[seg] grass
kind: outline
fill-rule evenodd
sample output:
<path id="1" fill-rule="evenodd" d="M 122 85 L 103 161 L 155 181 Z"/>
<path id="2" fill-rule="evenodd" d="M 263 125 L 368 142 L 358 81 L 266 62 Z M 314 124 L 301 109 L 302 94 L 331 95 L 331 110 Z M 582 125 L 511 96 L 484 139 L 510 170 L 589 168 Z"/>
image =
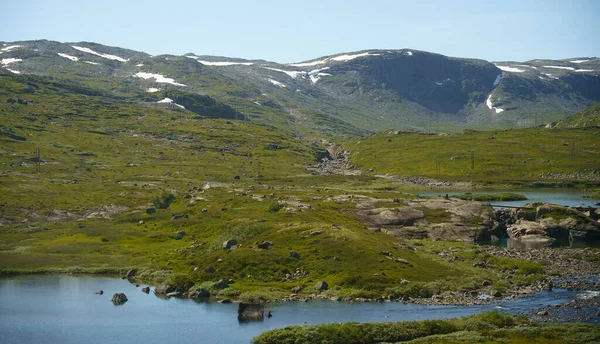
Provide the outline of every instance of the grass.
<path id="1" fill-rule="evenodd" d="M 527 325 L 528 319 L 522 316 L 514 317 L 510 315 L 493 312 L 488 312 L 461 318 L 438 320 L 428 320 L 390 323 L 352 323 L 294 326 L 267 331 L 252 339 L 255 344 L 284 343 L 359 343 L 363 344 L 384 342 L 389 343 L 401 342 L 406 343 L 525 343 L 592 343 L 600 340 L 600 326 L 588 324 L 561 324 Z"/>
<path id="2" fill-rule="evenodd" d="M 398 132 L 388 131 L 365 137 L 348 140 L 344 146 L 352 152 L 352 162 L 357 166 L 364 169 L 373 169 L 375 174 L 389 174 L 403 176 L 425 177 L 455 181 L 474 181 L 484 185 L 506 183 L 531 183 L 539 181 L 547 181 L 549 185 L 567 180 L 597 185 L 599 176 L 593 173 L 600 168 L 600 161 L 594 157 L 600 155 L 596 128 L 566 129 L 533 129 L 486 131 L 467 131 L 463 134 L 443 135 L 435 135 L 412 132 Z"/>
<path id="3" fill-rule="evenodd" d="M 478 194 L 466 193 L 462 195 L 456 195 L 457 198 L 464 200 L 468 200 L 488 202 L 493 201 L 511 201 L 528 200 L 524 195 L 513 193 L 484 194 Z"/>
<path id="4" fill-rule="evenodd" d="M 393 181 L 373 176 L 310 175 L 305 167 L 315 163 L 325 150 L 322 143 L 306 141 L 287 132 L 241 120 L 205 117 L 177 108 L 157 108 L 145 92 L 113 92 L 110 83 L 101 91 L 89 84 L 3 74 L 0 78 L 0 103 L 0 128 L 14 136 L 0 136 L 0 223 L 0 274 L 84 271 L 113 271 L 117 273 L 135 267 L 141 270 L 140 278 L 157 282 L 169 281 L 186 285 L 212 283 L 221 279 L 235 281 L 230 287 L 214 293 L 249 298 L 276 298 L 298 286 L 305 286 L 308 293 L 318 280 L 325 280 L 330 286 L 331 295 L 367 295 L 371 297 L 398 295 L 424 296 L 481 285 L 484 279 L 500 280 L 504 274 L 505 262 L 492 269 L 477 269 L 472 266 L 479 256 L 451 263 L 436 254 L 449 248 L 469 253 L 473 247 L 460 243 L 409 241 L 415 251 L 393 245 L 400 239 L 370 230 L 355 216 L 359 198 L 372 198 L 378 206 L 400 207 L 406 198 L 414 197 Z M 442 210 L 422 209 L 428 222 L 448 222 L 450 215 Z M 536 268 L 518 263 L 516 269 L 526 271 L 523 278 L 538 278 Z M 222 250 L 222 242 L 234 238 L 239 244 L 236 249 Z M 382 250 L 411 263 L 405 264 L 382 257 Z M 267 250 L 258 247 L 264 240 L 274 243 Z M 26 100 L 26 104 L 7 101 L 18 98 Z M 410 280 L 409 286 L 398 285 L 401 280 Z M 297 252 L 301 258 L 290 257 L 291 251 Z M 587 142 L 587 132 L 583 132 L 582 142 Z M 359 161 L 365 152 L 355 152 Z M 214 267 L 214 272 L 205 272 L 208 266 Z M 154 213 L 145 211 L 151 207 L 156 208 Z M 438 138 L 429 134 L 426 140 Z M 36 152 L 39 147 L 40 165 Z"/>

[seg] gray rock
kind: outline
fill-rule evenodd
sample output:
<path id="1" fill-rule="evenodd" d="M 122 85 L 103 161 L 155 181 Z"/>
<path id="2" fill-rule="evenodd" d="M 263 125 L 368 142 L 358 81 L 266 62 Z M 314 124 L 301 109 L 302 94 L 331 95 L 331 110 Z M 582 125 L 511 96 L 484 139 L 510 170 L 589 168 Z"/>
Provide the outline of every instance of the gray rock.
<path id="1" fill-rule="evenodd" d="M 128 300 L 125 294 L 123 293 L 115 293 L 112 297 L 111 302 L 112 300 L 113 304 L 118 305 L 123 304 L 128 301 Z"/>
<path id="2" fill-rule="evenodd" d="M 150 289 L 149 287 L 145 287 L 141 289 L 142 291 L 143 292 L 147 294 L 149 294 L 150 290 Z"/>
<path id="3" fill-rule="evenodd" d="M 229 249 L 236 245 L 237 245 L 237 241 L 233 239 L 230 239 L 223 242 L 222 247 L 224 249 Z"/>
<path id="4" fill-rule="evenodd" d="M 104 291 L 103 293 L 103 290 L 99 290 L 97 291 L 93 294 L 103 295 Z"/>
<path id="5" fill-rule="evenodd" d="M 215 272 L 215 268 L 211 266 L 207 266 L 204 271 L 208 273 L 213 273 Z"/>
<path id="6" fill-rule="evenodd" d="M 238 306 L 238 320 L 247 320 L 260 319 L 264 318 L 264 304 L 258 304 L 240 303 Z"/>
<path id="7" fill-rule="evenodd" d="M 162 284 L 158 286 L 154 289 L 155 294 L 165 294 L 165 295 L 176 290 L 176 288 L 175 287 L 168 284 Z"/>
<path id="8" fill-rule="evenodd" d="M 154 214 L 156 213 L 156 209 L 154 208 L 147 208 L 146 211 L 147 214 Z"/>
<path id="9" fill-rule="evenodd" d="M 174 292 L 167 293 L 166 296 L 169 297 L 179 297 L 183 294 L 182 293 L 178 291 L 174 291 Z"/>
<path id="10" fill-rule="evenodd" d="M 327 290 L 328 288 L 328 284 L 324 281 L 320 281 L 316 283 L 315 288 L 316 289 L 320 291 Z"/>
<path id="11" fill-rule="evenodd" d="M 297 252 L 293 251 L 291 251 L 290 254 L 289 254 L 291 258 L 294 258 L 299 259 L 300 257 L 300 256 Z"/>
<path id="12" fill-rule="evenodd" d="M 227 304 L 231 303 L 233 302 L 229 299 L 221 299 L 223 300 L 219 300 L 218 303 Z"/>
<path id="13" fill-rule="evenodd" d="M 127 272 L 126 276 L 128 279 L 132 278 L 137 275 L 138 270 L 136 269 L 132 269 Z"/>
<path id="14" fill-rule="evenodd" d="M 192 290 L 188 293 L 190 294 L 188 294 L 190 298 L 209 298 L 211 295 L 210 291 L 206 290 L 208 289 L 200 288 L 196 288 L 198 289 Z"/>
<path id="15" fill-rule="evenodd" d="M 269 249 L 269 247 L 273 245 L 273 243 L 269 241 L 264 241 L 256 246 L 261 249 Z"/>
<path id="16" fill-rule="evenodd" d="M 221 279 L 212 286 L 215 288 L 221 290 L 229 287 L 228 283 L 225 281 Z"/>

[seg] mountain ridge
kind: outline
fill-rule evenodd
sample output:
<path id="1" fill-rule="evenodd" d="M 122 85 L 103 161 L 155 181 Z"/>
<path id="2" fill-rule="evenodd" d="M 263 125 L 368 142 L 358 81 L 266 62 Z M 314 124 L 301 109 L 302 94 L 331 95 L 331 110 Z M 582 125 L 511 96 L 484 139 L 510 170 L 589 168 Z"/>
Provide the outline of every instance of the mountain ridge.
<path id="1" fill-rule="evenodd" d="M 371 49 L 333 54 L 299 62 L 283 64 L 277 62 L 186 53 L 180 56 L 166 54 L 154 56 L 142 52 L 90 42 L 65 43 L 43 40 L 11 42 L 0 42 L 1 67 L 10 72 L 69 78 L 89 85 L 112 84 L 113 92 L 133 92 L 176 89 L 211 97 L 230 106 L 250 120 L 258 123 L 269 124 L 303 135 L 354 135 L 388 129 L 409 129 L 439 131 L 459 131 L 465 128 L 486 129 L 528 127 L 563 119 L 600 101 L 600 59 L 578 57 L 559 60 L 538 59 L 524 62 L 496 61 L 452 57 L 411 49 Z"/>

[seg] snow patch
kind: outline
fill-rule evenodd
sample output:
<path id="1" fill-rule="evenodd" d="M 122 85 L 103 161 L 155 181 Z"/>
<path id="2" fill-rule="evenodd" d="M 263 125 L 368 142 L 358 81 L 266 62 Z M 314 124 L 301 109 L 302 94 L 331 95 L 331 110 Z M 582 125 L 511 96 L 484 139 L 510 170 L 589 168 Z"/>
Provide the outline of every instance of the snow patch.
<path id="1" fill-rule="evenodd" d="M 574 60 L 569 62 L 577 64 L 582 63 L 588 62 L 591 60 L 587 59 L 585 60 Z"/>
<path id="2" fill-rule="evenodd" d="M 175 105 L 181 108 L 185 109 L 185 107 L 179 104 L 175 103 L 174 102 L 171 98 L 165 98 L 161 100 L 156 103 L 161 103 L 165 104 L 166 103 Z"/>
<path id="3" fill-rule="evenodd" d="M 8 68 L 6 68 L 7 70 L 15 74 L 21 74 L 20 71 L 13 70 Z"/>
<path id="4" fill-rule="evenodd" d="M 321 79 L 321 77 L 327 76 L 331 76 L 331 74 L 327 73 L 315 73 L 317 74 L 312 74 L 309 76 L 312 83 L 315 84 Z"/>
<path id="5" fill-rule="evenodd" d="M 504 66 L 496 65 L 496 67 L 503 71 L 509 72 L 513 72 L 520 73 L 525 72 L 525 70 L 509 66 Z"/>
<path id="6" fill-rule="evenodd" d="M 555 66 L 542 66 L 545 68 L 549 68 L 560 69 L 573 71 L 576 69 L 572 67 Z"/>
<path id="7" fill-rule="evenodd" d="M 2 59 L 1 62 L 2 65 L 5 66 L 9 64 L 17 62 L 21 62 L 22 60 L 23 59 L 13 58 L 5 58 L 7 59 Z"/>
<path id="8" fill-rule="evenodd" d="M 368 52 L 359 54 L 351 55 L 342 55 L 334 57 L 333 57 L 329 60 L 338 61 L 345 61 L 343 62 L 349 61 L 355 59 L 359 57 L 370 56 L 379 56 L 379 54 L 372 54 Z"/>
<path id="9" fill-rule="evenodd" d="M 93 65 L 101 65 L 99 63 L 90 61 L 83 61 L 86 63 Z"/>
<path id="10" fill-rule="evenodd" d="M 152 93 L 160 91 L 160 89 L 156 88 L 149 88 L 145 90 L 147 91 L 146 92 Z"/>
<path id="11" fill-rule="evenodd" d="M 145 65 L 141 63 L 139 64 L 137 64 L 136 67 L 141 67 Z"/>
<path id="12" fill-rule="evenodd" d="M 115 55 L 99 53 L 89 48 L 77 46 L 72 46 L 72 48 L 87 53 L 99 56 L 107 59 L 116 60 L 122 62 L 127 62 L 128 60 Z"/>
<path id="13" fill-rule="evenodd" d="M 446 79 L 441 81 L 435 82 L 436 85 L 440 86 L 447 82 L 451 82 L 453 81 L 449 78 Z"/>
<path id="14" fill-rule="evenodd" d="M 187 58 L 191 58 L 204 65 L 211 66 L 225 66 L 240 65 L 249 66 L 255 64 L 252 62 L 242 62 L 222 61 L 211 61 L 199 60 L 197 56 L 186 56 Z"/>
<path id="15" fill-rule="evenodd" d="M 145 79 L 150 79 L 154 78 L 157 83 L 166 83 L 171 84 L 177 86 L 186 86 L 185 84 L 177 83 L 174 79 L 165 77 L 163 75 L 150 73 L 143 72 L 139 72 L 134 75 L 137 77 Z"/>
<path id="16" fill-rule="evenodd" d="M 22 47 L 19 45 L 13 45 L 11 46 L 7 46 L 0 49 L 0 54 L 5 52 L 9 52 L 9 51 Z"/>
<path id="17" fill-rule="evenodd" d="M 496 87 L 500 82 L 501 81 L 502 73 L 500 73 L 496 78 L 493 84 L 493 87 Z"/>
<path id="18" fill-rule="evenodd" d="M 330 69 L 330 67 L 323 67 L 325 68 L 316 69 L 309 72 L 308 73 L 309 75 L 313 75 L 323 71 L 326 70 Z"/>
<path id="19" fill-rule="evenodd" d="M 307 72 L 303 71 L 287 71 L 279 69 L 267 67 L 263 67 L 263 68 L 279 72 L 284 73 L 293 78 L 295 78 L 299 76 L 305 77 L 307 74 Z"/>
<path id="20" fill-rule="evenodd" d="M 62 53 L 56 53 L 60 56 L 63 57 L 72 61 L 78 61 L 78 58 L 77 57 Z"/>
<path id="21" fill-rule="evenodd" d="M 575 70 L 575 72 L 594 72 L 594 70 L 582 69 L 579 69 Z"/>
<path id="22" fill-rule="evenodd" d="M 407 52 L 406 53 L 407 56 L 411 56 L 414 54 L 410 51 L 409 51 Z"/>
<path id="23" fill-rule="evenodd" d="M 313 66 L 330 62 L 330 61 L 345 62 L 361 57 L 368 56 L 378 56 L 381 54 L 374 54 L 368 52 L 364 53 L 350 55 L 346 54 L 320 60 L 309 62 L 289 64 L 287 64 L 291 66 L 300 67 Z M 410 51 L 408 54 L 413 55 Z"/>
<path id="24" fill-rule="evenodd" d="M 289 64 L 287 65 L 298 67 L 315 66 L 315 65 L 324 64 L 328 62 L 328 59 L 323 59 L 325 60 L 319 60 L 311 62 L 299 63 L 293 64 Z"/>
<path id="25" fill-rule="evenodd" d="M 275 80 L 269 78 L 268 81 L 275 85 L 280 87 L 283 88 L 288 87 L 285 84 Z"/>
<path id="26" fill-rule="evenodd" d="M 542 73 L 545 75 L 550 78 L 555 79 L 559 80 L 558 79 L 560 78 L 554 76 L 553 74 L 546 73 Z"/>
<path id="27" fill-rule="evenodd" d="M 490 94 L 487 99 L 486 102 L 487 107 L 492 110 L 494 110 L 496 114 L 500 113 L 504 111 L 504 109 L 499 108 L 495 107 L 494 108 L 491 100 L 491 96 L 493 95 Z"/>

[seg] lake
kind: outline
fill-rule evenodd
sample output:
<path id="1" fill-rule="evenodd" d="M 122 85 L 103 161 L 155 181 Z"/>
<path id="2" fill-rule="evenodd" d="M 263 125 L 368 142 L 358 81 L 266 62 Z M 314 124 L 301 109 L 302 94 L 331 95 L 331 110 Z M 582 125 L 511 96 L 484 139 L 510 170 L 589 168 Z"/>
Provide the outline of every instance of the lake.
<path id="1" fill-rule="evenodd" d="M 517 193 L 526 196 L 528 200 L 518 201 L 513 201 L 505 202 L 495 201 L 489 202 L 495 205 L 516 206 L 522 206 L 527 203 L 538 202 L 551 203 L 564 206 L 577 207 L 599 207 L 594 205 L 600 201 L 584 197 L 588 194 L 580 189 L 558 188 L 542 188 L 540 189 L 500 189 L 471 191 L 461 190 L 437 191 L 425 190 L 416 193 L 425 196 L 442 196 L 446 194 L 451 195 L 461 195 L 467 192 L 475 194 Z"/>
<path id="2" fill-rule="evenodd" d="M 397 303 L 350 303 L 319 300 L 308 302 L 273 303 L 265 305 L 265 310 L 272 309 L 274 317 L 260 321 L 239 323 L 237 319 L 237 304 L 221 304 L 214 302 L 198 302 L 188 299 L 164 299 L 141 292 L 141 287 L 136 287 L 125 280 L 100 277 L 78 277 L 53 275 L 38 277 L 24 277 L 0 280 L 0 343 L 162 343 L 249 343 L 253 337 L 267 330 L 293 325 L 339 322 L 374 322 L 397 321 L 458 317 L 496 309 L 513 313 L 521 312 L 526 313 L 529 309 L 566 302 L 578 296 L 581 292 L 558 290 L 551 292 L 538 293 L 531 297 L 481 306 L 431 306 Z M 130 301 L 116 307 L 111 301 L 112 293 L 124 292 Z M 93 294 L 98 290 L 104 290 L 104 295 Z"/>

